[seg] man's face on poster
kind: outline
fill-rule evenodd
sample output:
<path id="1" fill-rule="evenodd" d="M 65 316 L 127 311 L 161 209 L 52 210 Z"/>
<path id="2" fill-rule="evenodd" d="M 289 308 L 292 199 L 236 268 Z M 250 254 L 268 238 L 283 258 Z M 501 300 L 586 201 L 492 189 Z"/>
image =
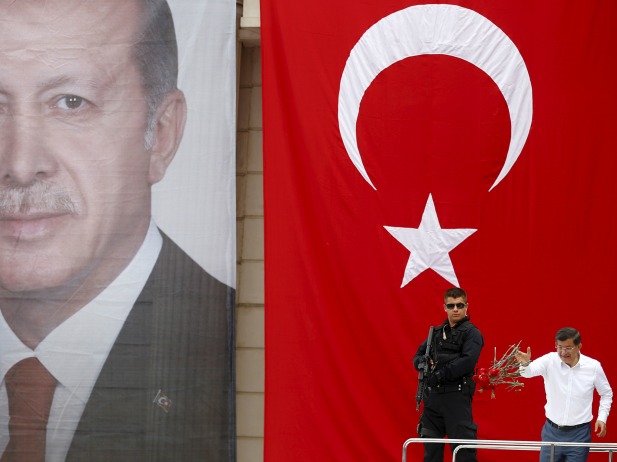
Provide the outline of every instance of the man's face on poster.
<path id="1" fill-rule="evenodd" d="M 4 292 L 43 292 L 63 287 L 67 290 L 85 284 L 105 286 L 121 270 L 140 245 L 150 220 L 150 186 L 162 178 L 168 162 L 146 146 L 145 137 L 148 115 L 140 73 L 132 55 L 140 11 L 135 1 L 85 2 L 75 0 L 29 1 L 0 0 L 0 168 L 2 181 L 0 187 L 0 286 Z"/>

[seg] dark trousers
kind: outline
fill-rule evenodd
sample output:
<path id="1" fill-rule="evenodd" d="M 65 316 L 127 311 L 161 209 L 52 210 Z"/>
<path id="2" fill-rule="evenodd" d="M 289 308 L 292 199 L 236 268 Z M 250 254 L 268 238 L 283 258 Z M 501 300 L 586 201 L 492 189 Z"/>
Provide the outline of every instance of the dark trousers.
<path id="1" fill-rule="evenodd" d="M 575 429 L 564 431 L 556 429 L 547 422 L 544 423 L 541 434 L 542 441 L 557 442 L 577 442 L 590 443 L 592 439 L 591 436 L 591 424 Z M 589 452 L 589 447 L 559 446 L 555 446 L 555 455 L 554 462 L 586 462 Z M 548 462 L 550 459 L 550 447 L 546 446 L 541 448 L 540 457 L 540 462 Z"/>
<path id="2" fill-rule="evenodd" d="M 421 437 L 432 438 L 442 438 L 446 436 L 452 439 L 477 439 L 477 425 L 473 422 L 472 411 L 472 397 L 465 393 L 458 391 L 437 393 L 426 392 L 424 399 L 424 409 L 421 421 Z M 443 462 L 444 452 L 444 444 L 430 443 L 424 443 L 424 462 Z M 457 454 L 457 462 L 477 462 L 476 449 L 462 449 Z M 451 451 L 456 448 L 457 444 L 451 444 Z"/>

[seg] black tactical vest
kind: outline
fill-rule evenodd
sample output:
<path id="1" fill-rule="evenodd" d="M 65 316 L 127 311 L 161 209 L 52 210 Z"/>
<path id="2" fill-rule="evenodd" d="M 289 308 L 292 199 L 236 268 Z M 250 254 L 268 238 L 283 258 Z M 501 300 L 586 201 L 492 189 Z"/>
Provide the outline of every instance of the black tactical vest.
<path id="1" fill-rule="evenodd" d="M 435 350 L 436 354 L 435 358 L 438 365 L 444 365 L 455 359 L 459 358 L 461 355 L 463 340 L 466 331 L 473 327 L 470 321 L 466 321 L 459 325 L 450 329 L 446 339 L 442 338 L 444 337 L 443 333 L 446 326 L 442 325 L 435 328 L 434 337 L 436 348 Z"/>

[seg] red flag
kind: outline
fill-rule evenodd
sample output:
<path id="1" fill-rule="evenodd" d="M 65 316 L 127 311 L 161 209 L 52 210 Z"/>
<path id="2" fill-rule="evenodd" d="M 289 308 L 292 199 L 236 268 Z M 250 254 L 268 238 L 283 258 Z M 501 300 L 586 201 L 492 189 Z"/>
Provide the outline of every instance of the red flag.
<path id="1" fill-rule="evenodd" d="M 617 3 L 597 0 L 582 3 L 472 0 L 436 5 L 394 0 L 386 2 L 262 0 L 266 280 L 266 368 L 265 461 L 400 461 L 403 441 L 416 435 L 415 401 L 417 374 L 410 361 L 431 326 L 443 322 L 442 294 L 446 288 L 458 284 L 469 293 L 469 314 L 486 339 L 480 365 L 486 365 L 518 341 L 536 357 L 553 350 L 556 330 L 569 324 L 580 330 L 585 353 L 601 361 L 610 380 L 617 384 L 617 367 L 609 362 L 613 337 L 606 331 L 611 311 L 617 229 L 613 185 L 617 162 L 613 125 L 617 122 L 614 51 L 617 41 L 611 30 Z M 498 389 L 496 400 L 485 393 L 475 395 L 473 411 L 481 439 L 539 440 L 545 399 L 542 378 L 527 380 L 520 394 Z M 537 461 L 537 453 L 481 451 L 483 461 Z M 411 446 L 407 460 L 421 460 L 422 447 Z M 609 421 L 607 438 L 595 442 L 616 441 Z"/>

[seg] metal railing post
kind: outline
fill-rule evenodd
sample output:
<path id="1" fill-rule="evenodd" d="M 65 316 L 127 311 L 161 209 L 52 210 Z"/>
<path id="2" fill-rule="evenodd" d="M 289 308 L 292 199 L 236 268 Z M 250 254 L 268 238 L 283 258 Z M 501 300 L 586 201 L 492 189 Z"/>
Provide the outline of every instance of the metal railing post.
<path id="1" fill-rule="evenodd" d="M 590 452 L 608 452 L 609 462 L 613 462 L 613 454 L 617 449 L 617 443 L 589 443 L 567 442 L 551 442 L 515 440 L 483 440 L 461 439 L 433 438 L 410 438 L 403 443 L 402 461 L 406 462 L 407 458 L 407 449 L 411 443 L 457 444 L 458 446 L 454 448 L 452 462 L 456 462 L 456 455 L 460 449 L 472 448 L 502 450 L 531 450 L 538 451 L 543 447 L 550 446 L 550 461 L 554 462 L 556 446 L 564 446 L 589 447 Z"/>

